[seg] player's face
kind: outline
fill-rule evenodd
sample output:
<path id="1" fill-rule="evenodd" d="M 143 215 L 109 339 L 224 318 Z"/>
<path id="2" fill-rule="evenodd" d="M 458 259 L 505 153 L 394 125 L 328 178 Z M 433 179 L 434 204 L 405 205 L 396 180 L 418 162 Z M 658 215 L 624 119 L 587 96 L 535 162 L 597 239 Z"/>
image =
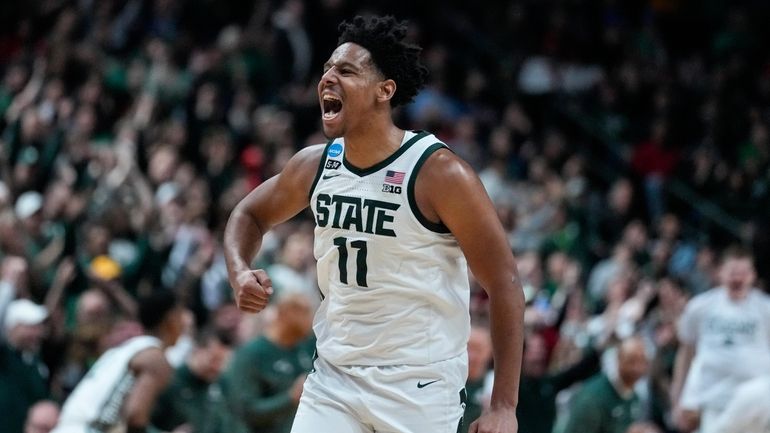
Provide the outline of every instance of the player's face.
<path id="1" fill-rule="evenodd" d="M 723 284 L 732 290 L 739 290 L 750 287 L 754 283 L 755 273 L 751 260 L 742 258 L 740 259 L 733 258 L 728 260 L 723 264 L 722 273 Z"/>
<path id="2" fill-rule="evenodd" d="M 373 63 L 369 51 L 359 45 L 352 43 L 345 43 L 336 48 L 324 66 L 324 73 L 318 85 L 318 92 L 324 135 L 330 138 L 342 137 L 353 127 L 358 125 L 363 121 L 375 106 L 377 87 L 383 78 Z"/>

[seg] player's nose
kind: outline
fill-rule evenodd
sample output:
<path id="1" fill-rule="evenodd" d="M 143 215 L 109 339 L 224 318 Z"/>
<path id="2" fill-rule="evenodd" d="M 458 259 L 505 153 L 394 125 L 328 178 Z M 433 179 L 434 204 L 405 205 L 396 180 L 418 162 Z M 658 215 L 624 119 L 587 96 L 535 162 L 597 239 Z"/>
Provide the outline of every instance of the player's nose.
<path id="1" fill-rule="evenodd" d="M 325 71 L 321 77 L 319 85 L 323 88 L 329 85 L 334 84 L 338 81 L 337 69 L 334 67 L 332 67 Z"/>

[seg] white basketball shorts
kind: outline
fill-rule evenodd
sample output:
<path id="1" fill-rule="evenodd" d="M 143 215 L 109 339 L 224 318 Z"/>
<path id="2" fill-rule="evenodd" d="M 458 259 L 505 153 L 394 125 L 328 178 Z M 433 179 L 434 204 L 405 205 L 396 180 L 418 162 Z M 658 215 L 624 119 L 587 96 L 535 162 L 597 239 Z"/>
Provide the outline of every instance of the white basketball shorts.
<path id="1" fill-rule="evenodd" d="M 319 357 L 314 364 L 314 372 L 309 374 L 305 384 L 291 432 L 298 433 L 456 433 L 461 422 L 465 406 L 464 387 L 467 376 L 467 356 L 464 354 L 448 360 L 422 366 L 409 365 L 376 367 L 370 366 L 334 366 Z"/>

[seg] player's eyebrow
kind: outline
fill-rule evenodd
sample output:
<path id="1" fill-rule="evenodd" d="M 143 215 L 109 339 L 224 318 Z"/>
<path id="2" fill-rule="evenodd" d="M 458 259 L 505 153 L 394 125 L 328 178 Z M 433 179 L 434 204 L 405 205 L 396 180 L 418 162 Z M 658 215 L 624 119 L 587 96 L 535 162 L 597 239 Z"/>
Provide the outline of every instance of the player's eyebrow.
<path id="1" fill-rule="evenodd" d="M 360 68 L 354 64 L 348 61 L 341 61 L 335 64 L 332 60 L 326 62 L 323 66 L 323 70 L 325 71 L 329 69 L 333 66 L 335 66 L 338 68 L 348 68 L 353 70 L 357 72 L 361 69 Z"/>

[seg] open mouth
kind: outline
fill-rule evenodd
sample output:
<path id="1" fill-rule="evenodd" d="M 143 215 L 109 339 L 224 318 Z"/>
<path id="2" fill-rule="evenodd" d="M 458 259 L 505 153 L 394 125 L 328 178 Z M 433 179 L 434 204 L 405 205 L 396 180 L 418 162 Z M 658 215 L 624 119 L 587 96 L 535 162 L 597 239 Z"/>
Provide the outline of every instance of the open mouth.
<path id="1" fill-rule="evenodd" d="M 336 118 L 342 110 L 342 100 L 334 95 L 327 94 L 322 97 L 323 116 L 322 114 L 323 120 L 330 120 Z"/>

